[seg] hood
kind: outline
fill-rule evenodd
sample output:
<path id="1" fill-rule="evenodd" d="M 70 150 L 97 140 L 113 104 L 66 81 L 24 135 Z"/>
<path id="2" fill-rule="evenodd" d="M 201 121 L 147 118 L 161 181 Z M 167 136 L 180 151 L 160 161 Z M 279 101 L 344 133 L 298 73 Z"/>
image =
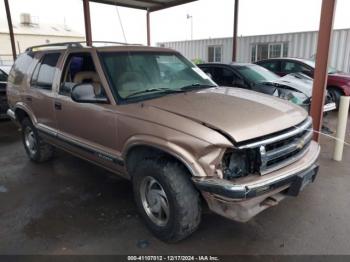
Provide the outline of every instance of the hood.
<path id="1" fill-rule="evenodd" d="M 277 80 L 273 81 L 273 83 L 274 83 L 291 87 L 306 95 L 308 97 L 312 97 L 313 80 L 307 76 L 302 74 L 289 74 Z"/>
<path id="2" fill-rule="evenodd" d="M 200 123 L 227 135 L 237 142 L 253 139 L 289 128 L 302 122 L 307 116 L 307 112 L 301 108 L 293 104 L 274 97 L 247 90 L 238 88 L 220 87 L 191 92 L 179 95 L 171 95 L 157 99 L 145 101 L 144 105 L 184 117 Z"/>

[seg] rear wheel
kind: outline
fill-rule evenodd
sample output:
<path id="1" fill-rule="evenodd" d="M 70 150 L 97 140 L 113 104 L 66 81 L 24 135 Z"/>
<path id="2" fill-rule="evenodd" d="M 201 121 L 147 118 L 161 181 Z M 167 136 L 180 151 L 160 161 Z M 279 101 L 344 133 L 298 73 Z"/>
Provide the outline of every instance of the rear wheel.
<path id="1" fill-rule="evenodd" d="M 22 128 L 22 138 L 25 149 L 28 156 L 32 161 L 37 162 L 43 162 L 48 160 L 52 158 L 53 156 L 53 147 L 50 145 L 46 143 L 40 138 L 38 133 L 36 129 L 30 120 L 30 119 L 26 118 L 21 122 Z"/>
<path id="2" fill-rule="evenodd" d="M 198 228 L 201 218 L 201 208 L 199 194 L 192 184 L 188 171 L 179 163 L 175 161 L 163 159 L 143 159 L 137 166 L 134 171 L 133 178 L 133 183 L 135 199 L 138 209 L 146 224 L 153 234 L 160 239 L 167 242 L 177 242 L 187 237 L 191 234 Z"/>

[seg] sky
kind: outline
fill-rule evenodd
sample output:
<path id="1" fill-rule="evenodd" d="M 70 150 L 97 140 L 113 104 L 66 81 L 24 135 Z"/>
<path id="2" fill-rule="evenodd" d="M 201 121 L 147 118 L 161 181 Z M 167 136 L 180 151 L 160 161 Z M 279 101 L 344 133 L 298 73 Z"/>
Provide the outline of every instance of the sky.
<path id="1" fill-rule="evenodd" d="M 157 12 L 151 13 L 151 36 L 152 44 L 167 41 L 191 40 L 191 20 L 186 18 L 188 14 L 193 17 L 193 39 L 202 39 L 232 36 L 233 24 L 234 0 L 199 0 L 199 1 Z M 321 0 L 241 0 L 238 31 L 239 35 L 255 35 L 318 30 L 321 6 Z M 126 36 L 126 42 L 146 44 L 146 11 L 118 7 L 94 3 L 90 3 L 93 41 L 118 41 L 125 42 L 121 25 L 118 19 L 118 10 Z M 41 23 L 52 24 L 65 24 L 84 35 L 84 19 L 82 5 L 82 0 L 9 0 L 14 24 L 19 21 L 20 13 L 29 13 Z M 350 28 L 350 0 L 338 0 L 334 28 Z M 0 23 L 7 23 L 4 5 L 3 1 L 0 1 Z"/>

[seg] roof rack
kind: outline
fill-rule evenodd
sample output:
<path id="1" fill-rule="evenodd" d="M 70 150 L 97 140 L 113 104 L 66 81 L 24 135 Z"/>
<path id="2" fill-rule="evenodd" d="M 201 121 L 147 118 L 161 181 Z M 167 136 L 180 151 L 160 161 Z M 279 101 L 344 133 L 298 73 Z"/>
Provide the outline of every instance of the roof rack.
<path id="1" fill-rule="evenodd" d="M 47 48 L 54 47 L 76 48 L 79 48 L 84 47 L 85 41 L 80 41 L 78 42 L 65 42 L 48 44 L 32 46 L 27 48 L 25 51 L 28 52 L 35 51 L 35 49 Z M 104 41 L 93 41 L 92 43 L 111 44 L 118 45 L 122 45 L 143 46 L 140 44 L 133 44 L 120 42 Z M 93 47 L 95 46 L 93 45 L 92 45 Z"/>
<path id="2" fill-rule="evenodd" d="M 75 47 L 83 47 L 82 42 L 64 42 L 60 43 L 57 43 L 41 45 L 34 46 L 28 47 L 25 51 L 27 52 L 34 51 L 34 49 L 39 49 L 49 47 L 64 47 L 68 48 Z"/>

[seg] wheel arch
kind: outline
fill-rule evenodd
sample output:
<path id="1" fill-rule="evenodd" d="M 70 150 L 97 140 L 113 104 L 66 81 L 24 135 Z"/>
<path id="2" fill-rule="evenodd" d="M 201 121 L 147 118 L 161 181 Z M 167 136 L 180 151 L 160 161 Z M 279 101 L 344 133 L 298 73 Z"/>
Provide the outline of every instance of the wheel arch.
<path id="1" fill-rule="evenodd" d="M 23 104 L 19 103 L 20 104 L 16 104 L 15 108 L 14 106 L 14 112 L 17 120 L 20 124 L 22 122 L 24 118 L 28 117 L 32 122 L 35 125 L 37 122 L 36 118 L 33 113 L 28 107 Z"/>
<path id="2" fill-rule="evenodd" d="M 134 165 L 137 165 L 137 162 L 146 157 L 159 156 L 165 156 L 173 159 L 183 165 L 193 177 L 197 176 L 205 176 L 205 172 L 195 159 L 189 152 L 182 148 L 170 142 L 163 141 L 161 139 L 152 137 L 152 142 L 146 140 L 144 136 L 142 139 L 132 139 L 135 140 L 128 144 L 123 152 L 123 157 L 125 161 L 126 168 L 130 176 L 132 175 Z M 167 146 L 164 146 L 164 142 L 166 142 Z M 157 140 L 161 140 L 156 143 L 154 142 Z"/>
<path id="3" fill-rule="evenodd" d="M 329 85 L 328 84 L 327 89 L 332 89 L 340 91 L 342 94 L 342 95 L 346 95 L 345 94 L 344 88 L 343 88 L 339 86 L 333 85 Z"/>

